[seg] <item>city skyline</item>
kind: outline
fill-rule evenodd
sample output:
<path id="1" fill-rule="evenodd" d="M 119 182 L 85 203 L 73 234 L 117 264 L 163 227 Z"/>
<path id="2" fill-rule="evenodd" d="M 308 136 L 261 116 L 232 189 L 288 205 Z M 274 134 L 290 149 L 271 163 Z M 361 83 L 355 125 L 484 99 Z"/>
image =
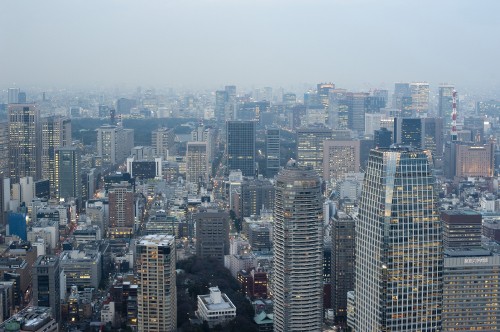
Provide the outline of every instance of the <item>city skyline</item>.
<path id="1" fill-rule="evenodd" d="M 228 83 L 246 87 L 300 85 L 304 82 L 334 81 L 349 89 L 364 90 L 374 87 L 388 87 L 399 81 L 428 81 L 432 87 L 447 81 L 461 87 L 478 89 L 498 87 L 499 70 L 492 65 L 500 54 L 500 49 L 493 44 L 500 24 L 493 15 L 500 7 L 495 1 L 481 2 L 481 6 L 465 1 L 403 3 L 396 1 L 379 2 L 366 0 L 348 1 L 247 1 L 230 2 L 225 0 L 150 2 L 145 5 L 130 1 L 98 3 L 94 0 L 70 4 L 60 1 L 48 3 L 26 2 L 5 2 L 0 11 L 0 26 L 5 32 L 15 27 L 11 33 L 0 36 L 0 43 L 7 49 L 0 67 L 2 74 L 0 86 L 84 87 L 157 86 L 204 88 L 216 89 Z M 16 23 L 20 16 L 16 13 L 24 13 L 23 25 Z"/>

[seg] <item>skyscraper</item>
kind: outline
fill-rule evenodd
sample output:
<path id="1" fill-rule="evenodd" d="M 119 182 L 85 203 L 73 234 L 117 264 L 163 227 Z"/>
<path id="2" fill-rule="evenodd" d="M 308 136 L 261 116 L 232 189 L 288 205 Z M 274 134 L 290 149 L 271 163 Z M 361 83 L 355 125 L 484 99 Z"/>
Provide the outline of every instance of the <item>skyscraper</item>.
<path id="1" fill-rule="evenodd" d="M 412 106 L 412 110 L 417 114 L 426 114 L 429 110 L 429 84 L 425 82 L 414 82 L 409 85 L 411 96 Z"/>
<path id="2" fill-rule="evenodd" d="M 227 165 L 228 171 L 235 170 L 241 170 L 244 176 L 255 176 L 255 147 L 256 123 L 253 121 L 227 121 L 226 124 L 227 128 L 226 151 Z"/>
<path id="3" fill-rule="evenodd" d="M 393 93 L 392 103 L 392 107 L 396 109 L 401 110 L 403 109 L 403 98 L 407 97 L 411 98 L 411 94 L 410 90 L 409 83 L 395 83 L 394 94 Z"/>
<path id="4" fill-rule="evenodd" d="M 280 166 L 280 128 L 268 128 L 266 131 L 266 176 L 269 178 L 274 177 L 278 173 Z"/>
<path id="5" fill-rule="evenodd" d="M 119 184 L 113 184 L 108 193 L 109 203 L 109 232 L 112 237 L 129 237 L 133 233 L 134 225 L 134 193 L 132 187 L 128 182 L 123 181 Z"/>
<path id="6" fill-rule="evenodd" d="M 424 140 L 423 127 L 422 123 L 424 119 L 420 118 L 394 118 L 394 143 L 400 145 L 411 146 L 415 148 L 422 148 Z"/>
<path id="7" fill-rule="evenodd" d="M 196 254 L 201 258 L 206 258 L 211 257 L 223 262 L 224 260 L 224 255 L 229 254 L 229 215 L 226 211 L 220 210 L 216 206 L 200 207 L 197 213 L 193 217 L 196 224 Z"/>
<path id="8" fill-rule="evenodd" d="M 445 124 L 445 128 L 449 129 L 451 127 L 452 115 L 451 117 L 453 106 L 453 92 L 455 88 L 454 85 L 443 84 L 439 86 L 438 91 L 439 95 L 438 96 L 438 111 L 437 116 L 443 118 Z"/>
<path id="9" fill-rule="evenodd" d="M 55 151 L 59 148 L 69 146 L 71 145 L 71 121 L 69 118 L 58 116 L 49 116 L 41 119 L 42 144 L 41 165 L 42 163 L 41 178 L 49 180 L 51 188 L 51 196 L 55 197 L 56 193 L 55 164 Z"/>
<path id="10" fill-rule="evenodd" d="M 39 119 L 40 115 L 40 110 L 33 104 L 11 104 L 8 106 L 9 114 L 9 149 L 10 175 L 12 183 L 17 183 L 21 177 L 31 176 L 35 180 L 39 180 L 41 173 L 41 135 Z"/>
<path id="11" fill-rule="evenodd" d="M 323 144 L 323 179 L 328 182 L 334 183 L 342 178 L 345 174 L 359 172 L 360 164 L 360 140 L 325 140 Z"/>
<path id="12" fill-rule="evenodd" d="M 363 132 L 365 128 L 365 101 L 368 96 L 368 93 L 346 93 L 346 102 L 348 109 L 348 128 L 355 131 Z"/>
<path id="13" fill-rule="evenodd" d="M 15 104 L 19 103 L 19 97 L 20 89 L 18 88 L 9 88 L 8 91 L 8 101 L 7 99 L 8 104 Z"/>
<path id="14" fill-rule="evenodd" d="M 309 169 L 299 168 L 295 161 L 290 161 L 287 165 L 278 175 L 276 182 L 276 193 L 274 215 L 275 224 L 273 233 L 274 253 L 274 269 L 272 286 L 274 298 L 274 331 L 279 332 L 302 331 L 320 331 L 322 327 L 323 305 L 323 215 L 322 205 L 321 182 L 317 173 Z"/>
<path id="15" fill-rule="evenodd" d="M 186 181 L 194 183 L 202 182 L 203 183 L 207 183 L 211 172 L 211 170 L 208 158 L 208 153 L 207 142 L 187 142 L 186 159 Z"/>
<path id="16" fill-rule="evenodd" d="M 106 166 L 115 165 L 124 161 L 129 156 L 130 152 L 134 145 L 134 129 L 126 129 L 120 126 L 108 125 L 103 125 L 97 129 L 97 155 L 102 158 L 102 164 Z"/>
<path id="17" fill-rule="evenodd" d="M 442 250 L 442 230 L 439 216 L 436 209 L 436 200 L 434 190 L 435 179 L 432 173 L 432 161 L 430 152 L 411 148 L 393 148 L 371 150 L 359 207 L 359 217 L 356 223 L 356 236 L 355 331 L 439 331 L 441 326 L 441 303 L 443 257 Z"/>
<path id="18" fill-rule="evenodd" d="M 322 174 L 323 170 L 323 145 L 325 140 L 332 139 L 332 130 L 325 127 L 321 127 L 317 128 L 302 128 L 297 130 L 297 162 L 302 166 L 311 166 L 318 174 Z"/>
<path id="19" fill-rule="evenodd" d="M 61 315 L 60 294 L 61 290 L 60 288 L 61 284 L 60 280 L 61 274 L 60 264 L 58 256 L 44 255 L 40 255 L 36 260 L 33 266 L 32 280 L 33 286 L 33 305 L 38 306 L 51 308 L 52 316 L 58 323 L 60 321 Z"/>
<path id="20" fill-rule="evenodd" d="M 64 147 L 56 150 L 55 153 L 55 173 L 54 180 L 55 178 L 56 197 L 59 199 L 64 199 L 67 201 L 72 198 L 76 200 L 78 206 L 81 206 L 82 196 L 82 183 L 80 165 L 80 155 L 76 148 L 72 147 Z"/>
<path id="21" fill-rule="evenodd" d="M 148 235 L 139 239 L 136 244 L 136 258 L 139 287 L 137 299 L 138 319 L 138 332 L 171 332 L 176 331 L 177 326 L 176 279 L 176 273 L 175 269 L 176 261 L 176 253 L 175 240 L 174 236 L 168 235 Z"/>
<path id="22" fill-rule="evenodd" d="M 152 131 L 152 146 L 155 150 L 157 156 L 161 156 L 166 161 L 170 153 L 174 152 L 173 151 L 175 140 L 175 133 L 173 128 L 167 128 L 163 127 Z"/>

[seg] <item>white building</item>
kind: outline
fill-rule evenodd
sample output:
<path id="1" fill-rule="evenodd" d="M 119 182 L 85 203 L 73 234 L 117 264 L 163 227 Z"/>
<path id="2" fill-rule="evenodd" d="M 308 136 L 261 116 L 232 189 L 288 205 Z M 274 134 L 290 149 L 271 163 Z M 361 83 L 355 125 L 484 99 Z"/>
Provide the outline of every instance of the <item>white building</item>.
<path id="1" fill-rule="evenodd" d="M 199 319 L 207 321 L 210 327 L 212 327 L 218 324 L 221 324 L 232 319 L 236 316 L 236 308 L 226 294 L 220 292 L 219 288 L 217 287 L 209 287 L 210 294 L 206 295 L 198 295 L 198 309 L 196 312 L 196 314 Z"/>

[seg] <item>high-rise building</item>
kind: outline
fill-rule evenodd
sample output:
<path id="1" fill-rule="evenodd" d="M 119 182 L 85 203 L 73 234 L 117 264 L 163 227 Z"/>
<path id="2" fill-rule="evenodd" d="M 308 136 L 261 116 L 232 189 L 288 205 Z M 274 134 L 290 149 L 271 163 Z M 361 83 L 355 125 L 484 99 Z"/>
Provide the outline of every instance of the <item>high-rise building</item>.
<path id="1" fill-rule="evenodd" d="M 32 269 L 33 303 L 35 306 L 46 307 L 50 307 L 53 318 L 59 323 L 61 316 L 61 305 L 60 301 L 61 293 L 61 278 L 62 272 L 60 265 L 59 257 L 50 255 L 40 255 L 36 260 Z"/>
<path id="2" fill-rule="evenodd" d="M 224 255 L 229 254 L 229 215 L 226 211 L 220 210 L 215 206 L 210 206 L 206 207 L 200 207 L 197 213 L 195 213 L 193 217 L 196 225 L 196 252 L 198 257 L 203 258 L 211 257 L 223 262 L 224 260 Z"/>
<path id="3" fill-rule="evenodd" d="M 160 156 L 167 160 L 169 153 L 173 152 L 175 141 L 175 133 L 173 128 L 167 128 L 163 127 L 152 131 L 152 146 L 155 150 L 157 156 Z"/>
<path id="4" fill-rule="evenodd" d="M 279 172 L 276 182 L 276 194 L 274 214 L 275 223 L 273 233 L 274 255 L 274 269 L 272 287 L 274 299 L 274 331 L 278 332 L 291 331 L 318 331 L 322 330 L 323 310 L 323 208 L 321 182 L 317 173 L 312 170 L 298 167 L 297 163 L 293 160 L 288 162 L 286 167 Z"/>
<path id="5" fill-rule="evenodd" d="M 176 275 L 175 264 L 176 266 L 176 254 L 175 237 L 170 235 L 161 235 L 148 235 L 139 239 L 136 244 L 136 260 L 139 285 L 137 300 L 137 310 L 138 332 L 174 332 L 177 328 Z"/>
<path id="6" fill-rule="evenodd" d="M 331 279 L 332 287 L 332 308 L 337 319 L 344 318 L 347 314 L 347 292 L 354 290 L 355 258 L 355 220 L 349 215 L 339 210 L 336 216 L 331 219 L 332 253 L 331 257 L 332 275 Z"/>
<path id="7" fill-rule="evenodd" d="M 360 140 L 325 140 L 323 144 L 323 179 L 328 182 L 335 182 L 341 179 L 346 174 L 359 172 L 360 164 Z"/>
<path id="8" fill-rule="evenodd" d="M 348 109 L 348 128 L 355 131 L 363 132 L 365 128 L 365 101 L 369 94 L 367 93 L 346 93 L 346 102 Z"/>
<path id="9" fill-rule="evenodd" d="M 97 129 L 97 155 L 102 158 L 102 165 L 108 166 L 115 165 L 124 161 L 129 156 L 130 152 L 134 145 L 134 129 L 126 129 L 120 126 L 110 125 L 103 125 Z"/>
<path id="10" fill-rule="evenodd" d="M 442 331 L 497 331 L 500 326 L 500 278 L 500 256 L 483 249 L 474 249 L 472 250 L 445 250 L 443 288 Z"/>
<path id="11" fill-rule="evenodd" d="M 116 108 L 117 114 L 129 114 L 131 113 L 131 109 L 135 107 L 136 105 L 136 100 L 132 99 L 123 98 L 119 98 L 116 103 Z"/>
<path id="12" fill-rule="evenodd" d="M 255 151 L 256 129 L 256 123 L 253 121 L 227 121 L 226 124 L 227 130 L 226 149 L 227 167 L 228 171 L 235 170 L 241 170 L 244 177 L 245 176 L 255 176 Z"/>
<path id="13" fill-rule="evenodd" d="M 113 184 L 108 192 L 109 206 L 109 231 L 111 236 L 119 238 L 122 237 L 130 237 L 134 229 L 134 193 L 132 187 L 128 182 L 123 181 L 119 184 Z"/>
<path id="14" fill-rule="evenodd" d="M 442 160 L 443 156 L 443 119 L 438 117 L 428 117 L 422 119 L 423 126 L 422 130 L 423 134 L 423 149 L 429 150 L 431 151 L 435 161 L 435 164 Z"/>
<path id="15" fill-rule="evenodd" d="M 241 185 L 241 193 L 240 197 L 241 201 L 240 208 L 241 206 L 241 217 L 249 217 L 253 215 L 260 215 L 263 208 L 271 212 L 274 208 L 275 188 L 271 181 L 267 179 L 255 179 L 244 179 Z"/>
<path id="16" fill-rule="evenodd" d="M 402 110 L 403 108 L 403 98 L 408 97 L 411 99 L 411 95 L 409 83 L 395 83 L 394 94 L 393 93 L 392 103 L 392 107 L 395 109 Z"/>
<path id="17" fill-rule="evenodd" d="M 208 183 L 208 180 L 211 173 L 211 169 L 209 161 L 208 156 L 207 142 L 187 142 L 186 159 L 186 181 L 193 183 Z"/>
<path id="18" fill-rule="evenodd" d="M 266 131 L 266 177 L 271 178 L 275 176 L 278 172 L 280 167 L 280 149 L 281 145 L 280 140 L 280 128 L 268 128 Z"/>
<path id="19" fill-rule="evenodd" d="M 9 122 L 0 122 L 0 175 L 3 175 L 5 177 L 10 177 L 9 170 Z"/>
<path id="20" fill-rule="evenodd" d="M 297 130 L 297 152 L 296 154 L 298 163 L 303 166 L 311 166 L 318 174 L 322 174 L 323 170 L 323 144 L 325 140 L 332 139 L 332 130 L 325 127 L 320 127 L 318 128 L 302 128 Z"/>
<path id="21" fill-rule="evenodd" d="M 437 116 L 444 119 L 445 128 L 450 129 L 452 120 L 453 98 L 453 92 L 455 88 L 454 85 L 443 84 L 439 86 L 438 91 L 439 95 L 438 96 L 438 109 Z"/>
<path id="22" fill-rule="evenodd" d="M 460 177 L 492 177 L 494 172 L 494 145 L 490 143 L 483 144 L 479 143 L 469 143 L 461 142 L 454 145 L 456 155 L 455 164 L 456 167 L 455 176 Z"/>
<path id="23" fill-rule="evenodd" d="M 71 119 L 59 116 L 49 116 L 41 119 L 42 145 L 41 164 L 42 162 L 41 178 L 49 180 L 51 188 L 51 196 L 55 197 L 56 193 L 55 164 L 55 158 L 56 150 L 63 147 L 71 146 Z"/>
<path id="24" fill-rule="evenodd" d="M 375 148 L 389 148 L 392 143 L 392 131 L 390 131 L 386 128 L 382 128 L 374 131 L 374 144 Z"/>
<path id="25" fill-rule="evenodd" d="M 394 143 L 400 145 L 411 146 L 415 148 L 422 148 L 424 139 L 423 131 L 422 118 L 394 118 Z"/>
<path id="26" fill-rule="evenodd" d="M 8 106 L 9 114 L 9 150 L 10 176 L 13 183 L 17 183 L 21 177 L 31 176 L 36 180 L 40 179 L 41 171 L 41 134 L 39 116 L 40 118 L 40 110 L 33 104 L 11 104 Z"/>
<path id="27" fill-rule="evenodd" d="M 80 164 L 80 153 L 75 147 L 61 147 L 55 151 L 55 176 L 54 176 L 56 192 L 56 197 L 59 199 L 64 199 L 68 202 L 71 198 L 76 200 L 77 206 L 81 206 L 82 196 L 82 184 Z"/>
<path id="28" fill-rule="evenodd" d="M 430 152 L 411 148 L 391 148 L 371 151 L 359 206 L 359 216 L 356 223 L 355 325 L 355 331 L 439 331 L 441 327 L 443 250 L 442 245 L 442 227 L 436 207 L 436 199 L 434 191 L 435 179 L 432 173 L 432 158 Z"/>
<path id="29" fill-rule="evenodd" d="M 228 99 L 227 92 L 224 90 L 217 90 L 215 94 L 215 104 L 214 115 L 217 122 L 218 123 L 223 123 L 225 120 L 225 106 Z"/>
<path id="30" fill-rule="evenodd" d="M 412 109 L 417 115 L 422 114 L 426 114 L 429 110 L 429 84 L 425 82 L 414 82 L 409 85 L 411 96 L 412 105 Z"/>
<path id="31" fill-rule="evenodd" d="M 18 88 L 9 88 L 8 91 L 8 98 L 7 103 L 10 104 L 15 104 L 19 103 L 19 97 L 20 89 Z"/>
<path id="32" fill-rule="evenodd" d="M 455 210 L 443 211 L 441 214 L 441 218 L 443 222 L 443 246 L 448 249 L 463 249 L 467 248 L 472 249 L 481 247 L 482 223 L 482 217 L 480 213 L 472 210 L 467 210 Z"/>

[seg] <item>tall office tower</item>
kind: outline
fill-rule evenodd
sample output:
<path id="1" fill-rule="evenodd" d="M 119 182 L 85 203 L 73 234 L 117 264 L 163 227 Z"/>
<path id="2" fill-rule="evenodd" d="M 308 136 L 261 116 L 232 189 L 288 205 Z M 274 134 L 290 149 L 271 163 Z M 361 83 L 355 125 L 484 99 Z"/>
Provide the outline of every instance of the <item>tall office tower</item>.
<path id="1" fill-rule="evenodd" d="M 369 94 L 367 93 L 346 93 L 346 102 L 348 109 L 348 128 L 355 131 L 363 132 L 365 128 L 365 101 Z"/>
<path id="2" fill-rule="evenodd" d="M 123 181 L 122 183 L 112 185 L 108 192 L 109 206 L 109 230 L 111 237 L 119 238 L 124 237 L 129 237 L 133 234 L 134 228 L 134 193 L 132 187 L 128 182 Z"/>
<path id="3" fill-rule="evenodd" d="M 470 210 L 451 210 L 441 212 L 441 218 L 443 222 L 443 246 L 448 249 L 463 249 L 467 248 L 472 249 L 481 247 L 482 223 L 482 215 L 476 211 Z"/>
<path id="4" fill-rule="evenodd" d="M 345 320 L 347 313 L 347 292 L 354 290 L 355 258 L 355 220 L 349 215 L 339 210 L 336 216 L 332 218 L 331 226 L 332 238 L 332 276 L 331 280 L 332 284 L 332 306 L 336 319 Z"/>
<path id="5" fill-rule="evenodd" d="M 208 159 L 208 155 L 207 142 L 187 142 L 186 159 L 186 181 L 193 183 L 208 183 L 208 180 L 211 173 L 211 169 L 210 164 Z"/>
<path id="6" fill-rule="evenodd" d="M 8 91 L 8 101 L 7 99 L 8 104 L 15 104 L 19 103 L 19 97 L 20 89 L 18 88 L 9 88 Z"/>
<path id="7" fill-rule="evenodd" d="M 9 176 L 9 122 L 0 122 L 0 175 Z"/>
<path id="8" fill-rule="evenodd" d="M 224 255 L 229 254 L 229 215 L 226 211 L 220 210 L 215 206 L 199 207 L 198 212 L 193 215 L 196 227 L 196 253 L 199 258 L 214 258 L 222 262 L 224 261 Z"/>
<path id="9" fill-rule="evenodd" d="M 374 98 L 375 97 L 380 99 L 382 103 L 380 106 L 381 108 L 385 108 L 386 107 L 389 100 L 389 91 L 384 89 L 375 89 L 372 94 Z"/>
<path id="10" fill-rule="evenodd" d="M 228 85 L 230 86 L 225 86 L 225 90 L 227 98 L 225 103 L 224 118 L 225 121 L 232 120 L 238 120 L 235 118 L 236 108 L 236 86 L 232 85 Z"/>
<path id="11" fill-rule="evenodd" d="M 454 85 L 443 84 L 439 86 L 438 91 L 439 95 L 438 96 L 438 109 L 437 116 L 444 119 L 445 128 L 449 129 L 451 126 L 453 104 L 452 99 L 453 101 L 453 92 L 455 88 Z"/>
<path id="12" fill-rule="evenodd" d="M 327 109 L 329 105 L 329 97 L 330 91 L 334 90 L 335 88 L 335 84 L 331 83 L 321 83 L 317 84 L 317 93 L 320 104 L 322 105 L 324 109 Z"/>
<path id="13" fill-rule="evenodd" d="M 161 156 L 166 161 L 170 153 L 175 155 L 175 151 L 173 151 L 175 142 L 175 133 L 173 128 L 167 128 L 163 127 L 152 131 L 152 146 L 155 150 L 157 156 Z"/>
<path id="14" fill-rule="evenodd" d="M 23 104 L 27 102 L 27 97 L 25 92 L 20 91 L 18 94 L 18 103 L 22 103 Z"/>
<path id="15" fill-rule="evenodd" d="M 227 167 L 228 171 L 235 170 L 241 170 L 244 176 L 255 176 L 255 157 L 256 123 L 253 121 L 227 121 L 226 124 L 227 130 L 226 149 Z"/>
<path id="16" fill-rule="evenodd" d="M 423 128 L 422 127 L 423 136 L 423 148 L 431 151 L 434 158 L 435 163 L 441 162 L 443 157 L 443 118 L 435 117 L 422 118 Z"/>
<path id="17" fill-rule="evenodd" d="M 400 145 L 411 146 L 415 148 L 422 148 L 424 140 L 423 127 L 422 125 L 423 119 L 419 118 L 394 118 L 394 143 Z"/>
<path id="18" fill-rule="evenodd" d="M 11 104 L 8 106 L 9 114 L 9 149 L 10 175 L 12 183 L 17 183 L 21 177 L 31 176 L 36 180 L 40 179 L 41 163 L 41 134 L 39 116 L 40 118 L 40 110 L 33 104 Z"/>
<path id="19" fill-rule="evenodd" d="M 191 140 L 195 142 L 207 142 L 207 151 L 208 159 L 210 164 L 213 162 L 214 158 L 218 151 L 217 148 L 217 130 L 211 127 L 208 127 L 201 125 L 191 132 Z"/>
<path id="20" fill-rule="evenodd" d="M 71 119 L 59 116 L 51 116 L 47 117 L 41 118 L 42 144 L 41 164 L 42 162 L 41 178 L 50 180 L 51 196 L 55 198 L 56 192 L 55 165 L 55 151 L 59 148 L 69 146 L 71 146 Z"/>
<path id="21" fill-rule="evenodd" d="M 332 129 L 348 129 L 349 110 L 346 99 L 347 90 L 343 89 L 337 89 L 330 91 L 328 113 L 328 126 Z"/>
<path id="22" fill-rule="evenodd" d="M 394 92 L 392 100 L 392 107 L 395 109 L 402 110 L 403 108 L 403 98 L 406 97 L 410 97 L 411 99 L 411 95 L 409 83 L 395 83 Z"/>
<path id="23" fill-rule="evenodd" d="M 432 173 L 432 160 L 430 152 L 411 148 L 393 148 L 371 150 L 359 207 L 359 217 L 356 223 L 355 326 L 355 331 L 439 331 L 441 326 L 441 302 L 443 257 L 442 248 L 442 229 L 439 215 L 436 209 L 436 200 L 434 191 L 435 179 Z"/>
<path id="24" fill-rule="evenodd" d="M 97 129 L 97 155 L 102 158 L 102 164 L 106 166 L 115 165 L 124 161 L 129 156 L 130 152 L 134 145 L 134 133 L 133 129 L 126 129 L 120 126 L 110 125 L 103 125 Z"/>
<path id="25" fill-rule="evenodd" d="M 33 304 L 34 306 L 51 307 L 52 317 L 59 323 L 61 316 L 61 305 L 60 301 L 61 285 L 61 278 L 62 272 L 60 265 L 59 257 L 54 255 L 42 255 L 37 257 L 32 269 Z"/>
<path id="26" fill-rule="evenodd" d="M 71 199 L 75 199 L 78 207 L 81 207 L 82 199 L 82 184 L 80 164 L 80 153 L 75 147 L 63 147 L 55 150 L 55 174 L 54 178 L 55 180 L 56 198 L 63 199 L 67 202 Z"/>
<path id="27" fill-rule="evenodd" d="M 280 166 L 280 150 L 281 146 L 280 137 L 280 128 L 267 128 L 266 131 L 266 177 L 270 178 L 274 177 L 278 173 Z"/>
<path id="28" fill-rule="evenodd" d="M 276 182 L 276 194 L 274 214 L 275 221 L 273 234 L 274 252 L 274 269 L 272 286 L 274 298 L 274 331 L 278 332 L 301 331 L 318 331 L 322 330 L 323 310 L 323 215 L 321 181 L 317 173 L 312 170 L 298 167 L 297 163 L 292 160 L 287 163 L 286 168 L 279 172 Z"/>
<path id="29" fill-rule="evenodd" d="M 325 140 L 323 144 L 323 179 L 328 183 L 333 184 L 344 177 L 348 173 L 352 173 L 359 172 L 360 166 L 360 140 Z"/>
<path id="30" fill-rule="evenodd" d="M 217 123 L 223 123 L 225 120 L 225 107 L 227 99 L 227 92 L 223 90 L 217 90 L 215 94 L 215 104 L 214 115 Z"/>
<path id="31" fill-rule="evenodd" d="M 288 107 L 293 106 L 296 104 L 296 94 L 292 93 L 285 93 L 284 95 L 283 93 L 282 101 L 284 105 Z"/>
<path id="32" fill-rule="evenodd" d="M 303 166 L 311 166 L 318 174 L 322 174 L 323 170 L 323 144 L 325 140 L 332 139 L 332 130 L 325 127 L 320 127 L 318 128 L 302 128 L 297 130 L 297 152 L 296 154 L 298 163 Z"/>
<path id="33" fill-rule="evenodd" d="M 460 142 L 455 144 L 454 144 L 456 156 L 455 163 L 456 168 L 455 172 L 455 176 L 460 177 L 492 177 L 494 172 L 494 147 L 493 143 L 479 144 L 481 143 L 470 143 Z"/>
<path id="34" fill-rule="evenodd" d="M 429 109 L 429 84 L 425 82 L 414 82 L 409 84 L 412 101 L 412 109 L 417 115 L 424 114 L 428 113 Z"/>
<path id="35" fill-rule="evenodd" d="M 240 203 L 242 217 L 249 217 L 253 215 L 260 215 L 262 209 L 270 211 L 274 210 L 275 190 L 272 182 L 268 179 L 247 179 L 249 178 L 243 180 L 241 187 Z"/>
<path id="36" fill-rule="evenodd" d="M 382 128 L 374 131 L 374 144 L 375 148 L 389 148 L 392 143 L 392 131 L 390 131 L 386 128 Z"/>
<path id="37" fill-rule="evenodd" d="M 137 300 L 137 322 L 139 332 L 172 332 L 177 330 L 177 318 L 176 275 L 175 264 L 176 266 L 176 254 L 175 237 L 170 235 L 161 235 L 148 235 L 139 239 L 136 244 L 136 260 L 139 285 Z"/>

